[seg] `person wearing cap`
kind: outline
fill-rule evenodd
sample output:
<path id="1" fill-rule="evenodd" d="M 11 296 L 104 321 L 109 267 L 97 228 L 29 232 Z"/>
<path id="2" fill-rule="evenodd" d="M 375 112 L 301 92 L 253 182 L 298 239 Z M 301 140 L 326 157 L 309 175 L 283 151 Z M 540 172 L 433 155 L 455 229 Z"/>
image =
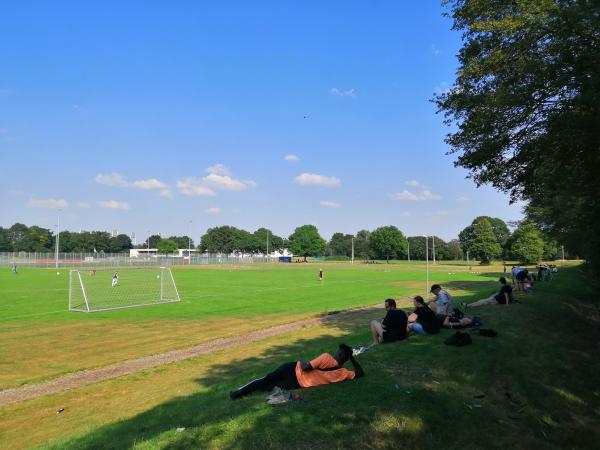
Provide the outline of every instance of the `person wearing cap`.
<path id="1" fill-rule="evenodd" d="M 364 371 L 352 354 L 352 348 L 342 343 L 333 355 L 328 353 L 323 353 L 309 362 L 300 360 L 283 364 L 272 372 L 263 377 L 256 379 L 229 393 L 232 401 L 256 391 L 269 391 L 276 387 L 286 390 L 305 388 L 351 380 L 365 376 Z M 349 359 L 355 370 L 349 370 L 342 367 Z"/>
<path id="2" fill-rule="evenodd" d="M 442 289 L 441 285 L 437 284 L 433 284 L 431 287 L 430 292 L 434 294 L 435 298 L 430 303 L 435 303 L 435 308 L 436 316 L 440 325 L 442 325 L 449 313 L 448 312 L 453 300 L 449 293 Z"/>

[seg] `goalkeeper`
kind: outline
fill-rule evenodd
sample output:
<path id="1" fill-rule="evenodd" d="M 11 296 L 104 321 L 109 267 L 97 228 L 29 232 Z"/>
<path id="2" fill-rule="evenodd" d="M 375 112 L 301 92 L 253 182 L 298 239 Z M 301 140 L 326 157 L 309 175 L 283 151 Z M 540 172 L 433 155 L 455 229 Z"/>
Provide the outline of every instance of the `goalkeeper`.
<path id="1" fill-rule="evenodd" d="M 327 384 L 336 383 L 361 377 L 365 375 L 364 371 L 352 355 L 352 348 L 341 343 L 334 355 L 325 352 L 309 362 L 303 361 L 289 362 L 284 364 L 265 376 L 254 380 L 236 390 L 230 392 L 230 399 L 235 400 L 258 390 L 263 391 L 269 391 L 275 387 L 287 390 L 311 387 Z M 342 365 L 350 359 L 355 371 L 344 369 Z"/>
<path id="2" fill-rule="evenodd" d="M 113 287 L 117 286 L 118 282 L 118 274 L 119 273 L 115 272 L 112 277 L 112 287 Z"/>

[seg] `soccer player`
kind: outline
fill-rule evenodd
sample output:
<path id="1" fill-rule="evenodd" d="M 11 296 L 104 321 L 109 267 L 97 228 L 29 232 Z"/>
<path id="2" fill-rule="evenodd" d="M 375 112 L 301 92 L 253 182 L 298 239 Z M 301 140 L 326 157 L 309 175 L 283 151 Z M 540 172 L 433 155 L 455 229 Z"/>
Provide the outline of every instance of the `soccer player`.
<path id="1" fill-rule="evenodd" d="M 365 375 L 364 371 L 352 355 L 352 348 L 341 343 L 334 355 L 325 352 L 309 362 L 301 360 L 284 364 L 265 376 L 252 381 L 236 390 L 229 392 L 232 400 L 238 399 L 255 391 L 269 391 L 275 387 L 287 390 L 312 387 L 355 379 Z M 354 371 L 343 368 L 342 365 L 349 359 L 354 367 Z"/>
<path id="2" fill-rule="evenodd" d="M 323 269 L 320 269 L 319 272 L 319 280 L 322 281 L 323 281 L 323 275 L 324 277 Z"/>
<path id="3" fill-rule="evenodd" d="M 113 287 L 117 286 L 118 282 L 118 274 L 119 273 L 115 272 L 112 277 L 112 287 Z"/>
<path id="4" fill-rule="evenodd" d="M 96 275 L 96 269 L 91 269 L 90 271 L 90 275 L 93 277 L 97 276 Z"/>
<path id="5" fill-rule="evenodd" d="M 17 268 L 17 264 L 15 263 L 13 263 L 12 267 L 12 271 L 14 275 L 18 274 Z"/>

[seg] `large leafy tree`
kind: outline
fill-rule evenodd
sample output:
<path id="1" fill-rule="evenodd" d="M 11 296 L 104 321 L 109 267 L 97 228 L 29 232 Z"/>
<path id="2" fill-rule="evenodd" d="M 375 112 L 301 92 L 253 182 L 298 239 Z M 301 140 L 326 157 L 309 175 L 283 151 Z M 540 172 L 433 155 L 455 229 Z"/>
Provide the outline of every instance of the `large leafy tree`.
<path id="1" fill-rule="evenodd" d="M 240 235 L 240 230 L 231 226 L 221 226 L 219 227 L 209 228 L 206 233 L 201 237 L 200 251 L 208 253 L 222 253 L 229 254 L 236 251 L 240 251 L 239 247 Z"/>
<path id="2" fill-rule="evenodd" d="M 464 254 L 459 241 L 460 240 L 454 239 L 447 243 L 448 259 L 453 260 L 461 260 L 464 258 Z"/>
<path id="3" fill-rule="evenodd" d="M 352 241 L 354 236 L 350 234 L 345 234 L 338 232 L 334 233 L 331 239 L 328 244 L 328 248 L 329 252 L 332 256 L 344 256 L 351 257 L 352 253 Z"/>
<path id="4" fill-rule="evenodd" d="M 129 236 L 125 234 L 120 234 L 111 238 L 109 243 L 110 247 L 110 252 L 114 253 L 118 253 L 127 251 L 133 247 L 131 240 Z"/>
<path id="5" fill-rule="evenodd" d="M 389 263 L 389 258 L 405 258 L 407 254 L 407 240 L 401 231 L 396 226 L 385 226 L 383 227 L 379 227 L 370 234 L 369 241 L 370 247 L 375 257 L 379 259 L 384 259 Z"/>
<path id="6" fill-rule="evenodd" d="M 168 239 L 172 240 L 176 242 L 179 249 L 187 249 L 189 245 L 192 249 L 194 246 L 194 241 L 188 236 L 183 235 L 185 236 L 170 236 Z"/>
<path id="7" fill-rule="evenodd" d="M 268 247 L 269 253 L 275 251 L 282 251 L 285 247 L 284 243 L 284 239 L 272 233 L 272 231 L 266 228 L 262 227 L 254 231 L 253 235 L 254 243 L 256 252 L 266 254 L 267 250 L 267 239 L 268 241 Z"/>
<path id="8" fill-rule="evenodd" d="M 515 258 L 524 263 L 537 263 L 543 258 L 544 252 L 544 242 L 542 234 L 533 224 L 527 223 L 523 223 L 514 231 L 511 247 L 511 253 Z"/>
<path id="9" fill-rule="evenodd" d="M 436 96 L 435 100 L 447 123 L 456 129 L 446 137 L 453 153 L 459 154 L 456 164 L 469 170 L 471 176 L 478 185 L 488 183 L 527 202 L 526 212 L 529 219 L 570 248 L 591 260 L 596 270 L 600 270 L 600 202 L 600 177 L 596 176 L 600 168 L 600 19 L 600 2 L 589 0 L 529 0 L 494 2 L 486 0 L 447 0 L 446 4 L 455 30 L 462 32 L 463 46 L 459 53 L 459 66 L 455 83 L 450 91 Z"/>
<path id="10" fill-rule="evenodd" d="M 159 254 L 170 254 L 176 252 L 179 248 L 177 244 L 178 243 L 173 240 L 169 239 L 163 239 L 158 242 L 158 245 L 157 249 Z"/>
<path id="11" fill-rule="evenodd" d="M 367 230 L 360 230 L 356 235 L 354 242 L 354 248 L 355 258 L 369 259 L 372 255 L 369 244 L 370 235 L 371 233 Z"/>
<path id="12" fill-rule="evenodd" d="M 303 256 L 319 256 L 325 254 L 326 246 L 326 241 L 320 236 L 317 228 L 313 225 L 304 225 L 296 228 L 293 234 L 289 236 L 288 241 L 290 249 L 294 255 Z"/>
<path id="13" fill-rule="evenodd" d="M 488 264 L 495 258 L 499 257 L 503 250 L 496 240 L 491 223 L 486 219 L 481 219 L 474 224 L 473 231 L 474 236 L 470 243 L 469 249 L 471 257 L 480 260 L 480 264 Z"/>
<path id="14" fill-rule="evenodd" d="M 459 242 L 464 250 L 470 250 L 470 243 L 474 237 L 474 227 L 477 222 L 483 219 L 487 220 L 492 227 L 492 230 L 497 243 L 504 249 L 507 244 L 507 242 L 510 237 L 510 232 L 508 226 L 502 219 L 485 216 L 478 216 L 473 221 L 473 222 L 459 233 Z"/>

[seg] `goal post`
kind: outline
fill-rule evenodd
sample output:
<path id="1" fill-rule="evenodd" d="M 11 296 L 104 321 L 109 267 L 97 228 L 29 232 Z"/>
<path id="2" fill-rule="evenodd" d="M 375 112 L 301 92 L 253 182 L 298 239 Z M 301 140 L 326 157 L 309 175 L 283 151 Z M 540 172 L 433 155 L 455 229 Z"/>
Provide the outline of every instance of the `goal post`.
<path id="1" fill-rule="evenodd" d="M 171 269 L 166 267 L 148 268 L 142 268 L 86 269 L 71 270 L 69 274 L 69 289 L 68 302 L 70 311 L 92 312 L 168 303 L 180 302 L 180 298 Z"/>

